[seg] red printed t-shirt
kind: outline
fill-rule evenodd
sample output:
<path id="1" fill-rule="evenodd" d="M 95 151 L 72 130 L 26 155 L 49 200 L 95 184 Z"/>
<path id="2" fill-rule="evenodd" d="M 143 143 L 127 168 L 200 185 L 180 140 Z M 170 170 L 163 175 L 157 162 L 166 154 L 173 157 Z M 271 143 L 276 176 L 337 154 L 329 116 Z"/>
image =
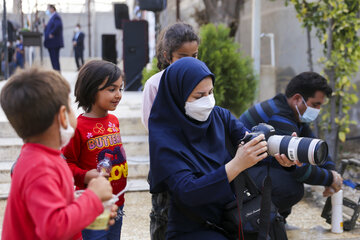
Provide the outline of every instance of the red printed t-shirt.
<path id="1" fill-rule="evenodd" d="M 103 212 L 103 206 L 101 200 L 90 190 L 86 190 L 78 199 L 74 200 L 73 176 L 67 164 L 61 156 L 61 152 L 47 147 L 43 145 L 31 143 L 26 143 L 23 146 L 12 176 L 11 188 L 4 217 L 2 232 L 2 239 L 20 240 L 27 239 L 46 239 L 50 240 L 57 239 L 81 239 L 81 230 L 95 220 L 95 218 Z"/>
<path id="2" fill-rule="evenodd" d="M 112 156 L 112 168 L 109 180 L 112 186 L 114 195 L 118 193 L 125 188 L 128 174 L 128 166 L 126 161 L 126 157 L 121 138 L 119 128 L 119 120 L 113 115 L 109 114 L 105 117 L 101 118 L 91 118 L 80 115 L 77 120 L 77 127 L 74 136 L 69 143 L 69 144 L 62 149 L 65 158 L 73 174 L 77 188 L 78 189 L 85 189 L 84 179 L 86 172 L 92 169 L 96 169 L 99 161 L 103 160 L 105 153 L 110 153 Z M 118 207 L 124 204 L 124 195 L 122 195 L 117 203 Z"/>

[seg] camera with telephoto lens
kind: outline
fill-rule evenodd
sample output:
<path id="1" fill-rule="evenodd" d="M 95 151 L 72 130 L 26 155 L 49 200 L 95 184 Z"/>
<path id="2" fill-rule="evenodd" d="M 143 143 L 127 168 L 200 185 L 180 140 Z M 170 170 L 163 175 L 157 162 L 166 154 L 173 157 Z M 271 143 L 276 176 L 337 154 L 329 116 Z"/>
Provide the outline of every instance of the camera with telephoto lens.
<path id="1" fill-rule="evenodd" d="M 252 132 L 248 134 L 242 139 L 239 141 L 246 143 L 261 134 L 265 134 L 265 140 L 267 141 L 268 153 L 269 155 L 273 156 L 277 153 L 281 154 L 285 154 L 287 158 L 293 161 L 297 159 L 303 163 L 309 163 L 313 165 L 320 165 L 324 164 L 327 158 L 328 154 L 328 146 L 326 142 L 320 139 L 309 138 L 305 137 L 296 137 L 284 135 L 275 135 L 275 129 L 270 125 L 264 123 L 260 123 L 260 124 L 252 128 Z"/>

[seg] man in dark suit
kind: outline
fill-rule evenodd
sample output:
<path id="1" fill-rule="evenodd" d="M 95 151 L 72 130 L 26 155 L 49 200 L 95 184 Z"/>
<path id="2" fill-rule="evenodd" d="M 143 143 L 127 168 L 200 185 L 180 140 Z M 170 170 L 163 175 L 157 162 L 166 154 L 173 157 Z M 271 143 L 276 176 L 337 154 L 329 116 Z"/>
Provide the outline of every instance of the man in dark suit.
<path id="1" fill-rule="evenodd" d="M 60 71 L 60 66 L 59 57 L 60 48 L 64 47 L 63 36 L 63 26 L 62 21 L 60 16 L 56 11 L 56 10 L 55 6 L 50 4 L 47 8 L 46 13 L 50 18 L 46 26 L 45 25 L 44 36 L 45 40 L 44 41 L 44 46 L 48 49 L 53 69 Z"/>
<path id="2" fill-rule="evenodd" d="M 84 40 L 85 34 L 81 31 L 81 27 L 80 24 L 77 24 L 75 29 L 75 33 L 73 39 L 73 43 L 75 60 L 77 67 L 78 71 L 84 63 L 83 55 L 84 47 Z"/>

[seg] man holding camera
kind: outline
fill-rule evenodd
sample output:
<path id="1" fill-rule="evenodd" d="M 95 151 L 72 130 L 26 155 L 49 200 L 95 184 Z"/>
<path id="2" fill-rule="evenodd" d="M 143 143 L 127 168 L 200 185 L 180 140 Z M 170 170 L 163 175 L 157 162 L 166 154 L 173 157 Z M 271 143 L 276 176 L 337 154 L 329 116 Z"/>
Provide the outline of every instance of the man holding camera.
<path id="1" fill-rule="evenodd" d="M 246 111 L 240 117 L 240 121 L 249 129 L 261 123 L 266 123 L 273 126 L 277 135 L 291 135 L 295 133 L 299 137 L 306 137 L 315 138 L 308 124 L 316 119 L 319 113 L 321 106 L 324 104 L 326 97 L 331 97 L 332 91 L 325 78 L 318 74 L 313 72 L 303 72 L 292 79 L 287 85 L 285 94 L 278 94 L 273 98 L 257 104 Z M 329 156 L 324 165 L 316 166 L 305 162 L 301 167 L 297 166 L 282 167 L 273 157 L 269 157 L 247 170 L 260 189 L 266 175 L 269 174 L 272 181 L 272 201 L 278 208 L 281 215 L 285 218 L 291 213 L 291 208 L 302 199 L 304 192 L 304 183 L 312 185 L 319 185 L 326 186 L 322 196 L 327 197 L 340 190 L 342 185 L 342 178 L 335 170 L 335 165 Z"/>

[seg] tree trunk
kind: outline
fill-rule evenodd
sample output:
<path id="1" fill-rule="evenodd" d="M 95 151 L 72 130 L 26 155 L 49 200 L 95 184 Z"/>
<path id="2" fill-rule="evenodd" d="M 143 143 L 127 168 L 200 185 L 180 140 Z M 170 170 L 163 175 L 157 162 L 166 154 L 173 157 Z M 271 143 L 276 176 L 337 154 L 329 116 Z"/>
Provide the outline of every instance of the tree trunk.
<path id="1" fill-rule="evenodd" d="M 312 55 L 312 51 L 311 34 L 311 29 L 310 27 L 306 27 L 307 37 L 307 46 L 308 62 L 308 66 L 310 71 L 313 71 L 313 66 Z"/>
<path id="2" fill-rule="evenodd" d="M 308 25 L 306 28 L 307 38 L 307 47 L 308 63 L 309 71 L 313 72 L 313 68 L 312 53 L 311 36 L 311 29 Z M 317 137 L 319 137 L 319 119 L 320 115 L 314 122 L 314 135 Z"/>
<path id="3" fill-rule="evenodd" d="M 335 121 L 337 110 L 336 104 L 338 100 L 339 100 L 337 96 L 331 96 L 329 104 L 330 104 L 330 112 L 329 125 L 327 126 L 327 130 L 325 135 L 329 148 L 329 154 L 333 159 L 338 168 L 339 162 L 337 158 L 338 138 L 339 127 Z M 332 31 L 333 19 L 329 19 L 328 24 L 328 28 L 327 32 L 328 36 L 327 43 L 327 60 L 331 61 L 331 56 L 333 45 Z M 336 79 L 335 70 L 334 72 L 334 67 L 326 68 L 325 71 L 329 80 L 329 84 L 333 90 L 335 89 Z"/>
<path id="4" fill-rule="evenodd" d="M 244 3 L 244 0 L 203 0 L 205 6 L 205 10 L 208 21 L 212 23 L 217 24 L 223 23 L 230 28 L 230 37 L 235 37 L 239 25 L 240 17 L 240 10 Z"/>

